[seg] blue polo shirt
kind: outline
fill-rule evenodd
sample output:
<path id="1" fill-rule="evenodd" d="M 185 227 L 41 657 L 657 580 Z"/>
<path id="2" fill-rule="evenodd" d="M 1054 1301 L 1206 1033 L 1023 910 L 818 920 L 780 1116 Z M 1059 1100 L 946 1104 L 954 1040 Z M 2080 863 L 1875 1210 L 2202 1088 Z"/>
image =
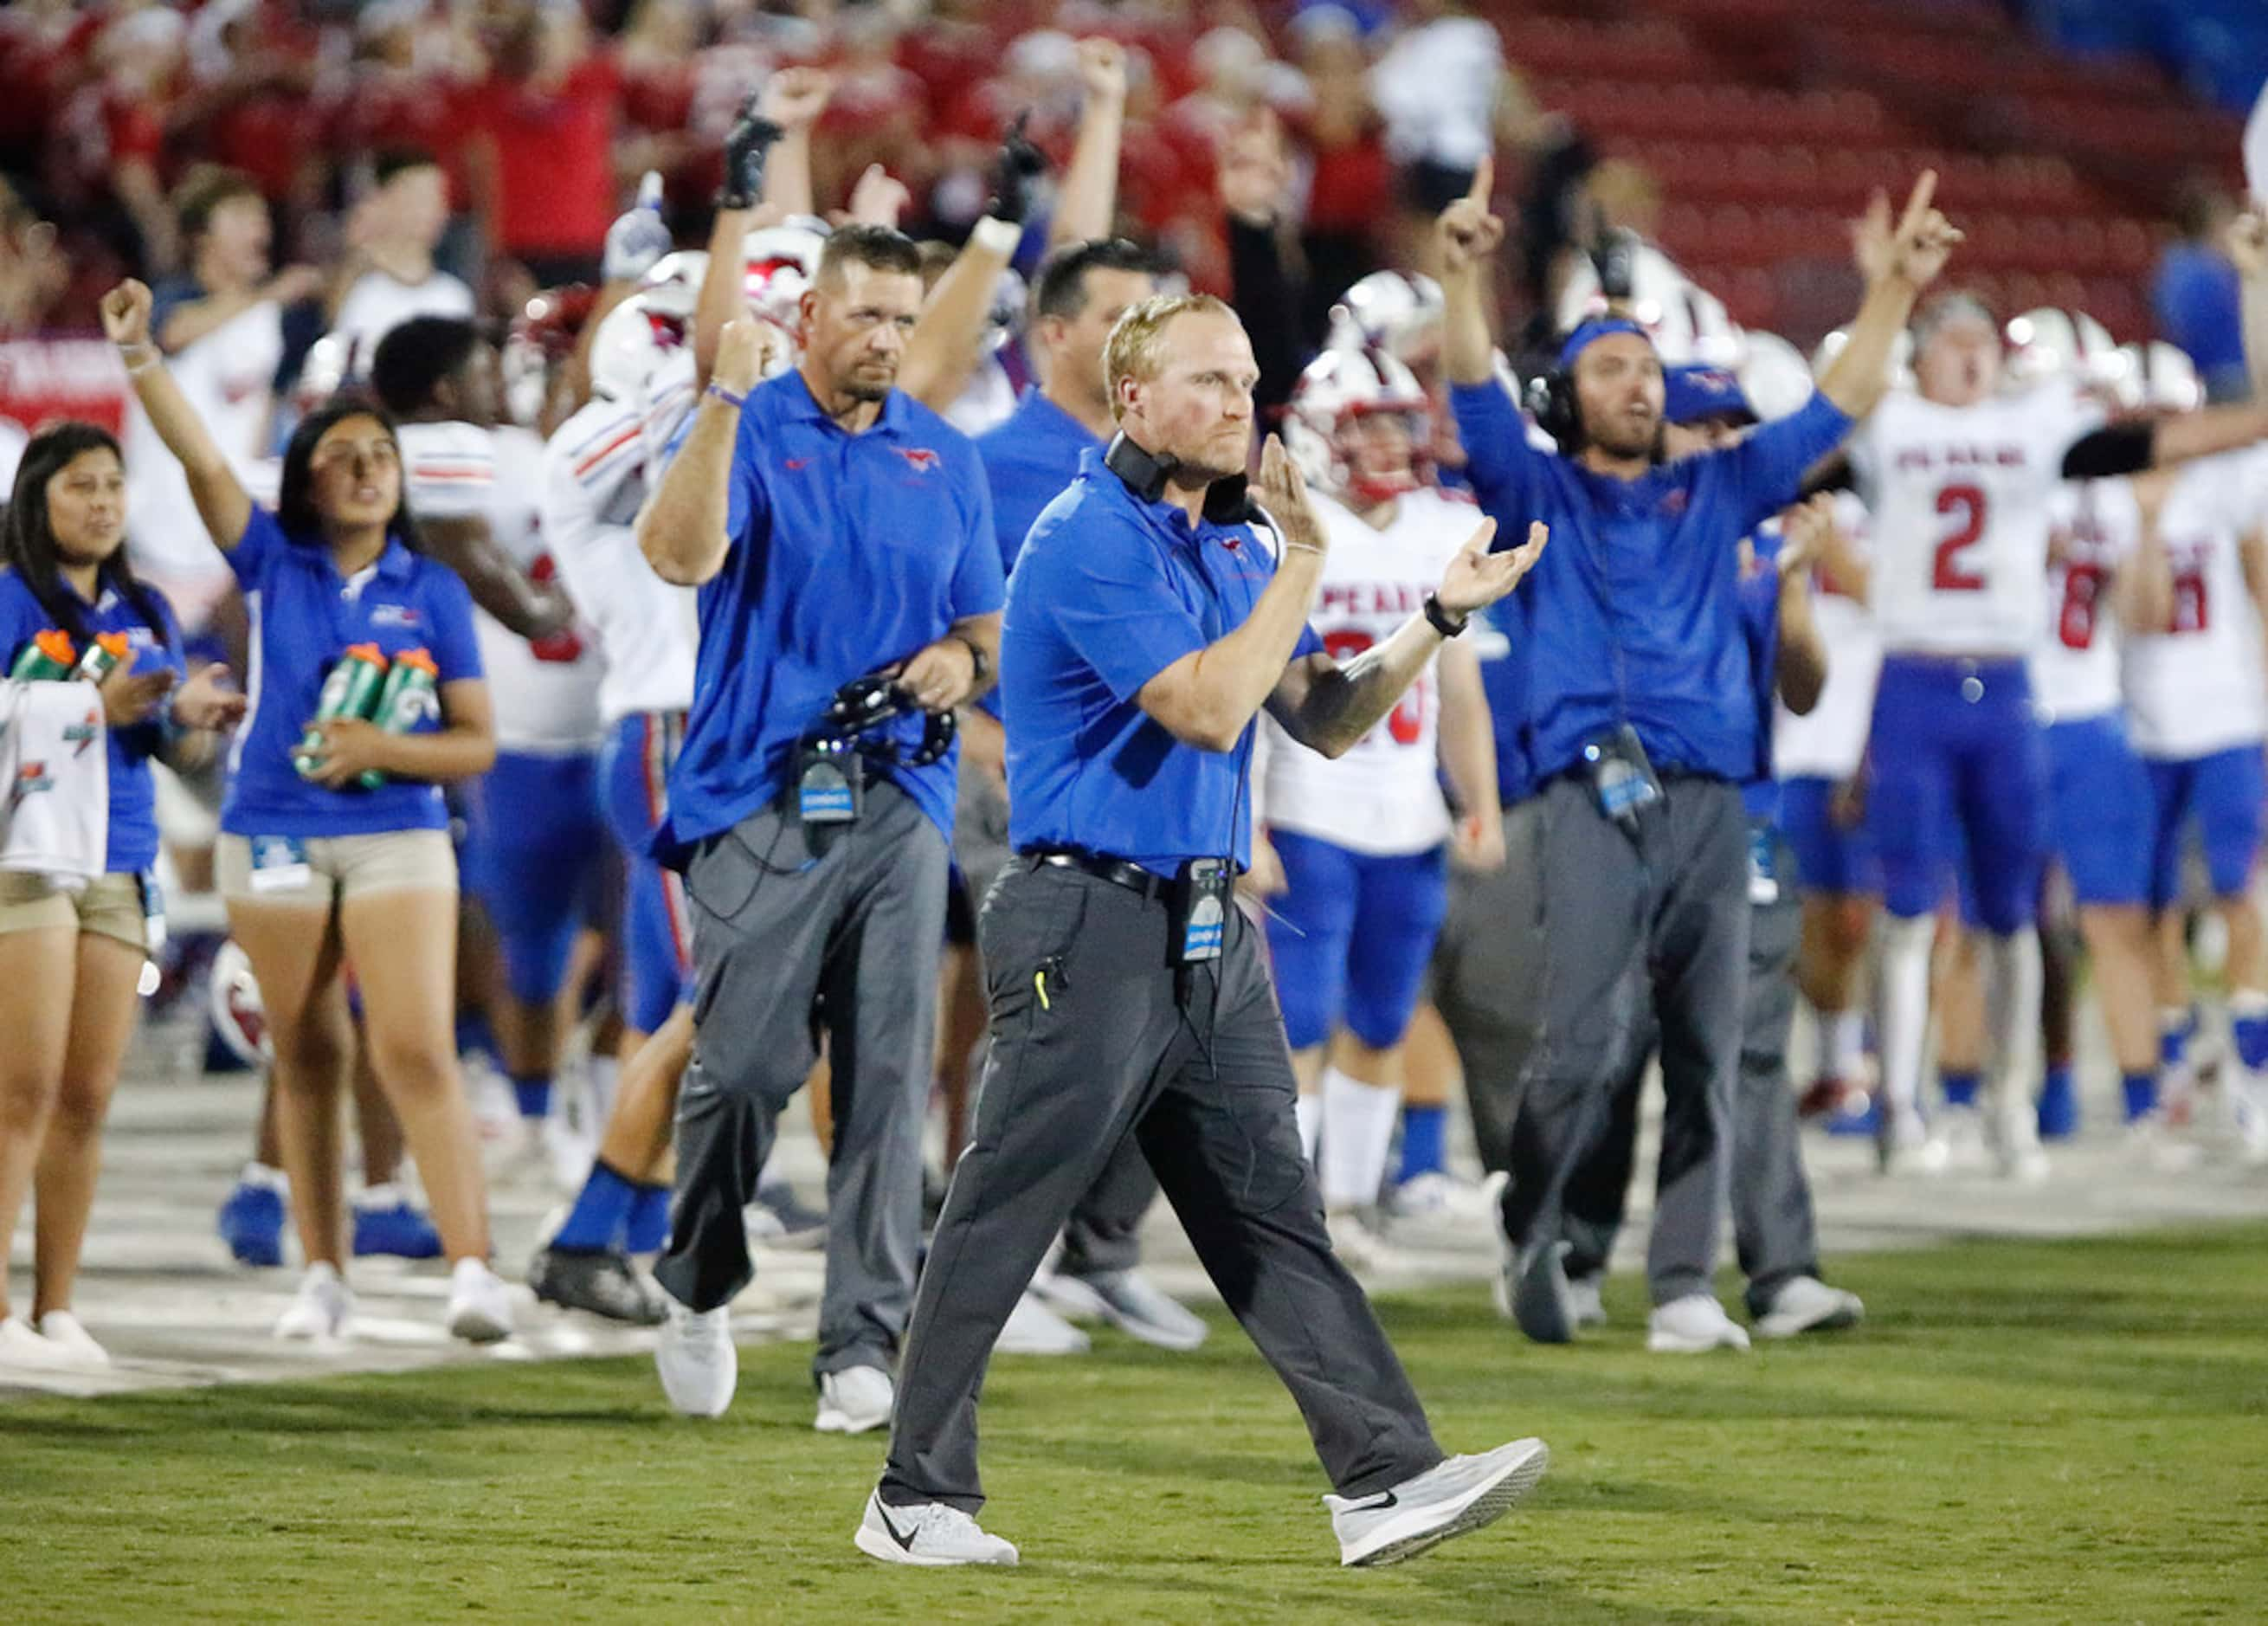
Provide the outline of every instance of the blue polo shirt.
<path id="1" fill-rule="evenodd" d="M 1065 847 L 1123 859 L 1168 877 L 1189 858 L 1232 856 L 1241 868 L 1248 862 L 1250 726 L 1230 753 L 1206 751 L 1180 742 L 1141 709 L 1135 696 L 1158 672 L 1241 626 L 1276 570 L 1273 551 L 1249 524 L 1190 523 L 1172 504 L 1145 501 L 1103 464 L 1101 449 L 1088 450 L 1075 482 L 1045 509 L 1029 533 L 1010 586 L 1003 631 L 1001 670 L 1012 848 Z M 1322 648 L 1311 627 L 1303 631 L 1294 660 Z"/>
<path id="2" fill-rule="evenodd" d="M 988 480 L 1004 573 L 1012 570 L 1030 528 L 1044 508 L 1077 477 L 1083 455 L 1103 446 L 1085 426 L 1033 387 L 1027 390 L 1009 418 L 974 440 Z M 979 700 L 978 705 L 997 719 L 1001 715 L 999 692 L 996 687 Z"/>
<path id="3" fill-rule="evenodd" d="M 109 804 L 105 869 L 110 873 L 136 873 L 155 862 L 159 845 L 149 759 L 159 750 L 163 731 L 156 721 L 107 731 Z M 181 632 L 161 593 L 144 584 L 143 591 L 163 625 L 153 628 L 114 586 L 104 583 L 96 603 L 89 607 L 68 581 L 57 579 L 57 589 L 73 601 L 87 634 L 122 633 L 129 639 L 130 670 L 147 672 L 167 667 L 185 677 Z M 0 570 L 0 674 L 11 669 L 25 645 L 55 625 L 26 580 L 14 570 Z"/>
<path id="4" fill-rule="evenodd" d="M 1542 782 L 1574 768 L 1585 741 L 1626 721 L 1635 728 L 1656 767 L 1743 782 L 1753 773 L 1757 729 L 1749 654 L 1740 627 L 1737 541 L 1795 499 L 1804 472 L 1845 438 L 1852 420 L 1818 393 L 1795 415 L 1764 426 L 1734 447 L 1660 464 L 1631 482 L 1594 474 L 1573 460 L 1530 447 L 1522 418 L 1503 388 L 1493 381 L 1450 392 L 1477 499 L 1499 526 L 1498 547 L 1518 544 L 1533 520 L 1550 525 L 1552 541 L 1520 592 L 1515 624 L 1527 629 L 1528 735 L 1534 772 Z"/>
<path id="5" fill-rule="evenodd" d="M 313 839 L 448 827 L 442 790 L 436 785 L 397 779 L 375 788 L 328 789 L 299 777 L 291 754 L 318 708 L 324 678 L 348 646 L 372 642 L 389 659 L 416 647 L 431 654 L 442 684 L 482 677 L 469 592 L 453 571 L 390 536 L 376 563 L 342 578 L 321 542 L 288 536 L 273 513 L 255 504 L 243 537 L 226 556 L 245 595 L 250 625 L 249 713 L 232 745 L 220 826 L 232 835 Z M 438 730 L 439 721 L 428 717 L 415 731 Z"/>
<path id="6" fill-rule="evenodd" d="M 939 416 L 895 390 L 865 432 L 847 432 L 821 410 L 798 372 L 789 371 L 751 392 L 741 412 L 730 480 L 725 562 L 698 595 L 700 635 L 694 699 L 654 850 L 666 862 L 681 864 L 694 843 L 729 829 L 786 791 L 797 748 L 843 684 L 904 659 L 946 634 L 956 620 L 1000 610 L 1004 581 L 987 484 L 974 447 Z M 950 839 L 958 749 L 933 765 L 885 770 Z M 909 752 L 924 730 L 917 714 L 892 726 Z"/>

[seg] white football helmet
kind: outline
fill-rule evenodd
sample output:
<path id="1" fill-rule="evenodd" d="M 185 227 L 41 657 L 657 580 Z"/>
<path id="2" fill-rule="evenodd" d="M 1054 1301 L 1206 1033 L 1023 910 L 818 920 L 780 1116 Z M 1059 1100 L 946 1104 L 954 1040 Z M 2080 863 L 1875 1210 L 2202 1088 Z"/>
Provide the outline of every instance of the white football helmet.
<path id="1" fill-rule="evenodd" d="M 808 217 L 797 217 L 784 224 L 753 231 L 744 239 L 745 290 L 749 312 L 793 336 L 800 336 L 800 299 L 815 278 L 828 232 L 824 223 Z"/>
<path id="2" fill-rule="evenodd" d="M 1891 366 L 1893 388 L 1910 391 L 1915 388 L 1917 382 L 1912 366 L 1915 344 L 1911 329 L 1900 330 L 1893 344 Z M 1847 329 L 1837 329 L 1827 333 L 1809 359 L 1814 379 L 1822 378 L 1848 340 Z"/>
<path id="3" fill-rule="evenodd" d="M 1325 348 L 1336 350 L 1379 350 L 1404 363 L 1427 356 L 1438 344 L 1445 306 L 1442 292 L 1435 280 L 1423 275 L 1382 270 L 1366 276 L 1350 286 L 1332 309 Z"/>
<path id="4" fill-rule="evenodd" d="M 709 259 L 704 250 L 679 250 L 665 255 L 652 267 L 639 281 L 638 292 L 646 297 L 652 308 L 688 322 L 694 314 Z"/>
<path id="5" fill-rule="evenodd" d="M 2180 412 L 2197 410 L 2204 404 L 2205 392 L 2192 359 L 2178 347 L 2161 340 L 2119 347 L 2102 365 L 2118 403 L 2131 410 L 2154 409 Z"/>
<path id="6" fill-rule="evenodd" d="M 1744 394 L 1761 421 L 1768 422 L 1793 414 L 1808 401 L 1815 388 L 1811 372 L 1800 351 L 1786 339 L 1770 332 L 1750 329 L 1743 331 L 1745 356 L 1735 371 Z"/>
<path id="7" fill-rule="evenodd" d="M 1382 349 L 1325 349 L 1301 373 L 1290 399 L 1283 430 L 1285 448 L 1308 482 L 1335 497 L 1378 503 L 1430 481 L 1431 403 L 1409 367 Z M 1403 414 L 1410 419 L 1411 462 L 1403 474 L 1381 477 L 1362 475 L 1346 435 L 1356 418 L 1380 413 Z"/>
<path id="8" fill-rule="evenodd" d="M 2074 373 L 2085 382 L 2102 382 L 2109 377 L 2104 365 L 2117 349 L 2109 332 L 2099 322 L 2083 313 L 2041 307 L 2015 316 L 2006 325 L 2005 336 L 2009 348 L 2004 373 L 2011 388 L 2024 388 L 2060 373 Z"/>
<path id="9" fill-rule="evenodd" d="M 1631 251 L 1631 287 L 1626 313 L 1646 331 L 1665 366 L 1700 363 L 1720 366 L 1734 366 L 1742 353 L 1742 331 L 1719 299 L 1693 282 L 1667 254 L 1653 244 L 1640 241 Z M 1597 271 L 1588 255 L 1575 255 L 1556 312 L 1558 332 L 1571 332 L 1584 322 L 1606 314 L 1607 303 L 1601 292 Z"/>
<path id="10" fill-rule="evenodd" d="M 690 347 L 690 327 L 688 319 L 656 307 L 642 292 L 619 303 L 603 320 L 591 346 L 588 361 L 593 394 L 617 402 L 640 402 L 645 397 L 650 383 L 671 357 Z"/>

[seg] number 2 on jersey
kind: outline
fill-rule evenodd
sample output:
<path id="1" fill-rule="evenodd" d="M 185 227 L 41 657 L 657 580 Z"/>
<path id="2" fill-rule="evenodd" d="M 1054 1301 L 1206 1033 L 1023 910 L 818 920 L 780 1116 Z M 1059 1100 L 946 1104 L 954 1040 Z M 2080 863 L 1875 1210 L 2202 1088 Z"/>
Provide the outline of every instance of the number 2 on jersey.
<path id="1" fill-rule="evenodd" d="M 1980 539 L 1986 525 L 1987 497 L 1980 487 L 1971 484 L 1953 484 L 1940 489 L 1933 506 L 1940 515 L 1962 514 L 1954 529 L 1940 539 L 1934 551 L 1933 588 L 1940 591 L 1978 591 L 1987 586 L 1984 577 L 1973 573 L 1962 561 L 1959 556 Z"/>

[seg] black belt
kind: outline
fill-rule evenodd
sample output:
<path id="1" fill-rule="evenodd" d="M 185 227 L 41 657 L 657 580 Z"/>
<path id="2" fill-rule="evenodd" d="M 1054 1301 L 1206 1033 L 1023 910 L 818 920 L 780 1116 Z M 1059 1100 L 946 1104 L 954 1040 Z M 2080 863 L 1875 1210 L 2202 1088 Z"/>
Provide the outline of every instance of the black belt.
<path id="1" fill-rule="evenodd" d="M 1076 869 L 1154 900 L 1167 896 L 1175 883 L 1123 860 L 1069 849 L 1035 849 L 1018 854 L 1031 868 L 1045 866 Z"/>

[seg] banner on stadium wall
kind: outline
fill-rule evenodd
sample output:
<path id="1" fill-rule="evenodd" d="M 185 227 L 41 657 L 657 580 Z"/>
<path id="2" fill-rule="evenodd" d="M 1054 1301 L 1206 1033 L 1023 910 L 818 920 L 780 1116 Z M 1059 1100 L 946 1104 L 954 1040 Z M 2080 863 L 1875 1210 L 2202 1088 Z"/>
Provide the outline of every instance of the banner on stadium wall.
<path id="1" fill-rule="evenodd" d="M 99 336 L 0 341 L 0 424 L 11 424 L 27 437 L 52 420 L 75 418 L 96 423 L 117 435 L 123 432 L 129 385 L 114 346 Z"/>

